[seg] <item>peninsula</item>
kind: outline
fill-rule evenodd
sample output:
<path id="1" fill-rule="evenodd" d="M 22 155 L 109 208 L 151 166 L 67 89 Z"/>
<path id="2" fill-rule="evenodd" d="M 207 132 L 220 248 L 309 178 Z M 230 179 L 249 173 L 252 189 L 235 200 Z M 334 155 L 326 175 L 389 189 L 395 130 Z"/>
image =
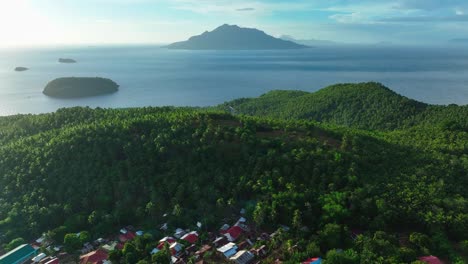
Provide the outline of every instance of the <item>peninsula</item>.
<path id="1" fill-rule="evenodd" d="M 260 30 L 251 28 L 242 28 L 238 26 L 225 24 L 210 32 L 206 32 L 200 35 L 191 37 L 186 41 L 178 42 L 168 45 L 167 48 L 172 49 L 197 50 L 270 50 L 293 49 L 301 49 L 308 48 L 308 46 L 298 44 L 294 42 L 273 37 Z"/>
<path id="2" fill-rule="evenodd" d="M 43 91 L 44 94 L 51 97 L 62 98 L 78 98 L 95 96 L 114 93 L 118 91 L 118 86 L 113 80 L 98 77 L 94 78 L 82 77 L 79 78 L 75 77 L 68 77 L 66 78 L 59 78 L 52 81 L 48 83 Z"/>

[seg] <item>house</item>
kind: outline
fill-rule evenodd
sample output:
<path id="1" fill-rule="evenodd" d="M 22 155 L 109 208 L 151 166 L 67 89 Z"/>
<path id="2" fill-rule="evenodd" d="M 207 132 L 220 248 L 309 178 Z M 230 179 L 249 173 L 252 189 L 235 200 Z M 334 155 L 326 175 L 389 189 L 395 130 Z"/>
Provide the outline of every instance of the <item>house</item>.
<path id="1" fill-rule="evenodd" d="M 84 244 L 82 250 L 81 248 L 81 253 L 84 254 L 85 254 L 94 250 L 94 248 L 92 244 L 88 242 Z"/>
<path id="2" fill-rule="evenodd" d="M 238 264 L 248 264 L 256 257 L 249 251 L 244 250 L 240 251 L 230 258 L 230 260 Z"/>
<path id="3" fill-rule="evenodd" d="M 183 245 L 177 242 L 173 243 L 170 247 L 170 250 L 172 255 L 175 256 L 179 255 L 182 251 L 183 249 Z"/>
<path id="4" fill-rule="evenodd" d="M 39 254 L 30 260 L 33 261 L 31 262 L 38 263 L 47 256 L 45 253 L 41 253 Z"/>
<path id="5" fill-rule="evenodd" d="M 443 264 L 443 263 L 438 257 L 434 256 L 421 256 L 423 257 L 419 257 L 418 259 L 423 262 L 430 264 Z"/>
<path id="6" fill-rule="evenodd" d="M 142 231 L 137 231 L 136 234 L 137 236 L 141 236 L 145 233 Z"/>
<path id="7" fill-rule="evenodd" d="M 119 235 L 119 241 L 123 243 L 125 243 L 132 240 L 136 237 L 136 234 L 134 232 L 130 231 L 126 231 L 126 232 Z"/>
<path id="8" fill-rule="evenodd" d="M 241 250 L 247 249 L 248 248 L 250 244 L 246 241 L 243 241 L 237 244 L 238 245 L 238 249 Z"/>
<path id="9" fill-rule="evenodd" d="M 187 233 L 182 229 L 181 228 L 177 228 L 174 234 L 175 237 L 179 239 L 184 235 Z"/>
<path id="10" fill-rule="evenodd" d="M 322 263 L 322 259 L 320 258 L 311 258 L 307 260 L 302 262 L 302 264 L 320 264 Z"/>
<path id="11" fill-rule="evenodd" d="M 102 245 L 102 249 L 103 249 L 108 252 L 115 250 L 116 246 L 117 246 L 117 242 L 113 241 L 115 242 L 109 243 L 111 244 L 107 244 L 103 246 Z"/>
<path id="12" fill-rule="evenodd" d="M 190 255 L 193 253 L 195 253 L 197 250 L 197 246 L 194 244 L 191 245 L 186 248 L 186 253 Z"/>
<path id="13" fill-rule="evenodd" d="M 181 239 L 186 241 L 192 244 L 195 244 L 198 240 L 199 235 L 198 234 L 196 231 L 191 231 L 193 232 L 188 233 L 181 237 Z"/>
<path id="14" fill-rule="evenodd" d="M 220 233 L 223 234 L 227 233 L 225 232 L 231 227 L 227 224 L 224 224 L 220 229 Z"/>
<path id="15" fill-rule="evenodd" d="M 170 244 L 172 244 L 176 242 L 176 239 L 172 237 L 166 237 L 162 238 L 159 242 L 166 242 Z"/>
<path id="16" fill-rule="evenodd" d="M 80 256 L 80 264 L 103 264 L 108 263 L 107 261 L 108 257 L 108 253 L 105 251 L 101 249 L 99 249 L 97 250 L 84 255 Z"/>
<path id="17" fill-rule="evenodd" d="M 201 249 L 195 252 L 195 255 L 199 256 L 203 256 L 204 254 L 212 249 L 212 247 L 208 245 L 204 245 Z"/>
<path id="18" fill-rule="evenodd" d="M 222 236 L 217 238 L 212 242 L 215 247 L 220 247 L 228 243 L 228 241 L 226 237 L 224 236 Z"/>
<path id="19" fill-rule="evenodd" d="M 149 253 L 152 255 L 153 255 L 159 252 L 161 250 L 157 248 L 155 248 Z"/>
<path id="20" fill-rule="evenodd" d="M 218 252 L 222 253 L 225 257 L 229 259 L 230 257 L 234 256 L 237 252 L 237 248 L 238 248 L 236 244 L 231 242 L 217 249 Z"/>
<path id="21" fill-rule="evenodd" d="M 49 261 L 44 264 L 60 264 L 60 262 L 58 258 L 54 258 Z"/>
<path id="22" fill-rule="evenodd" d="M 37 252 L 37 249 L 35 249 L 30 245 L 26 244 L 22 244 L 24 245 L 19 246 L 11 251 L 1 256 L 0 257 L 0 264 L 21 264 L 29 260 L 30 258 L 35 256 Z"/>
<path id="23" fill-rule="evenodd" d="M 254 250 L 255 254 L 260 257 L 266 256 L 267 254 L 266 245 L 263 245 L 261 246 L 257 249 Z"/>
<path id="24" fill-rule="evenodd" d="M 53 249 L 55 252 L 58 252 L 64 247 L 60 245 L 56 245 L 58 246 L 54 246 Z"/>
<path id="25" fill-rule="evenodd" d="M 228 241 L 232 242 L 238 239 L 243 232 L 243 229 L 241 227 L 237 226 L 232 226 L 234 227 L 229 228 L 224 235 L 228 240 Z"/>

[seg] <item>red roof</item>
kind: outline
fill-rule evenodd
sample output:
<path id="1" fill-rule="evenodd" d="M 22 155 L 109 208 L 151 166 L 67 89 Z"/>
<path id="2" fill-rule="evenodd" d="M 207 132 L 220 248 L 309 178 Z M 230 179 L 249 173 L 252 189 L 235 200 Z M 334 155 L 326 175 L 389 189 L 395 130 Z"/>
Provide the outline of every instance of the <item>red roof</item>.
<path id="1" fill-rule="evenodd" d="M 226 234 L 228 234 L 235 240 L 242 234 L 243 230 L 238 226 L 234 226 L 230 228 L 226 231 Z"/>
<path id="2" fill-rule="evenodd" d="M 129 231 L 127 233 L 119 235 L 119 239 L 121 242 L 125 242 L 133 240 L 136 236 L 137 235 L 133 232 Z"/>
<path id="3" fill-rule="evenodd" d="M 99 249 L 99 250 L 94 251 L 84 255 L 80 256 L 80 263 L 83 264 L 102 264 L 104 260 L 107 260 L 108 256 L 107 252 L 103 250 Z"/>
<path id="4" fill-rule="evenodd" d="M 59 264 L 60 263 L 58 258 L 55 258 L 45 263 L 46 264 Z"/>
<path id="5" fill-rule="evenodd" d="M 422 256 L 424 257 L 420 257 L 419 260 L 430 264 L 443 264 L 441 260 L 437 257 L 433 256 Z"/>
<path id="6" fill-rule="evenodd" d="M 180 239 L 187 241 L 192 244 L 195 244 L 196 243 L 198 239 L 198 235 L 195 233 L 190 233 L 185 235 Z"/>
<path id="7" fill-rule="evenodd" d="M 321 262 L 321 258 L 315 257 L 317 258 L 312 258 L 308 259 L 301 263 L 304 264 L 311 264 L 316 263 L 320 264 Z"/>

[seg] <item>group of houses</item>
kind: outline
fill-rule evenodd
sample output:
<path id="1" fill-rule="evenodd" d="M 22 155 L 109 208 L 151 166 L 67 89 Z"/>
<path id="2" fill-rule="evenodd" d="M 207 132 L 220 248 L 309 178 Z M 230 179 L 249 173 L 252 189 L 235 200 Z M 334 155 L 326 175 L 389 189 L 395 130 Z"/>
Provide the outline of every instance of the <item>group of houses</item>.
<path id="1" fill-rule="evenodd" d="M 198 230 L 185 230 L 181 228 L 177 228 L 174 233 L 168 233 L 168 225 L 164 223 L 160 229 L 171 235 L 161 238 L 149 254 L 153 255 L 168 248 L 171 256 L 171 264 L 185 264 L 190 259 L 196 259 L 197 264 L 204 264 L 206 255 L 211 259 L 238 264 L 260 264 L 261 260 L 268 256 L 267 241 L 276 236 L 277 232 L 271 234 L 255 232 L 253 226 L 248 225 L 246 217 L 241 216 L 232 226 L 226 224 L 222 225 L 216 233 L 210 232 L 202 244 Z M 63 246 L 53 246 L 42 237 L 30 244 L 25 244 L 18 247 L 0 257 L 0 264 L 61 264 L 76 263 L 68 254 L 62 251 Z M 125 244 L 144 234 L 142 230 L 137 230 L 132 226 L 128 226 L 119 230 L 118 234 L 112 239 L 105 239 L 101 238 L 83 245 L 79 259 L 79 264 L 111 264 L 109 253 L 114 250 L 124 248 Z M 438 258 L 433 256 L 419 257 L 420 261 L 431 264 L 443 264 Z M 302 264 L 322 264 L 322 259 L 318 257 L 313 257 L 302 262 Z M 53 256 L 48 256 L 43 252 L 39 252 L 39 248 L 46 248 L 49 253 L 54 252 Z M 287 231 L 289 228 L 281 225 L 280 229 Z M 197 223 L 199 230 L 202 224 Z M 282 263 L 278 259 L 277 263 Z"/>

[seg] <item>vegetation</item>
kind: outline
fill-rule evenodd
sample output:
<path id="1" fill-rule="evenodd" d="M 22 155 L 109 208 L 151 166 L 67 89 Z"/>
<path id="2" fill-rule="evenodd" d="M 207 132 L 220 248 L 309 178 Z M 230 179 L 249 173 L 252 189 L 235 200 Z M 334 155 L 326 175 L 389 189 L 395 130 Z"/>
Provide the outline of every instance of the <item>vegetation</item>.
<path id="1" fill-rule="evenodd" d="M 74 98 L 94 96 L 112 93 L 117 92 L 119 87 L 116 83 L 109 79 L 100 78 L 71 77 L 67 78 L 59 78 L 52 81 L 47 84 L 43 92 L 44 94 L 52 97 L 65 98 Z"/>
<path id="2" fill-rule="evenodd" d="M 313 93 L 298 91 L 272 91 L 257 98 L 245 99 L 239 99 L 223 104 L 218 108 L 242 114 L 270 117 L 284 119 L 304 119 L 369 130 L 388 130 L 408 128 L 419 125 L 433 126 L 438 125 L 451 130 L 459 130 L 468 131 L 468 106 L 459 106 L 455 105 L 443 106 L 430 105 L 412 100 L 397 94 L 379 83 L 362 83 L 358 84 L 339 84 L 328 87 Z"/>
<path id="3" fill-rule="evenodd" d="M 247 216 L 262 230 L 276 230 L 280 224 L 290 226 L 291 232 L 282 232 L 267 244 L 268 249 L 274 252 L 264 263 L 272 263 L 277 258 L 296 263 L 310 257 L 321 256 L 327 259 L 327 263 L 410 263 L 419 256 L 432 254 L 460 263 L 468 241 L 468 150 L 468 133 L 464 124 L 466 107 L 451 106 L 445 107 L 428 106 L 408 99 L 402 99 L 384 88 L 376 89 L 390 97 L 387 101 L 370 96 L 373 84 L 366 84 L 363 88 L 372 99 L 347 96 L 362 107 L 359 117 L 353 108 L 346 112 L 343 103 L 323 112 L 323 118 L 308 118 L 292 108 L 280 110 L 265 101 L 275 102 L 284 97 L 294 100 L 313 95 L 302 92 L 275 92 L 257 99 L 237 100 L 233 107 L 240 112 L 255 109 L 253 113 L 261 116 L 235 116 L 222 111 L 181 108 L 98 109 L 80 108 L 62 109 L 54 113 L 38 115 L 22 115 L 0 118 L 0 240 L 5 246 L 19 237 L 29 239 L 45 232 L 74 250 L 77 243 L 111 233 L 128 224 L 141 226 L 149 230 L 157 229 L 156 223 L 167 223 L 171 227 L 182 226 L 195 229 L 197 221 L 202 221 L 207 230 L 216 230 L 221 220 L 242 208 L 246 208 Z M 150 258 L 148 251 L 154 245 L 140 237 L 121 251 L 111 253 L 112 258 L 122 263 L 150 263 L 168 258 L 166 250 Z M 345 115 L 356 121 L 347 127 L 338 126 Z M 379 100 L 382 107 L 366 105 L 373 100 Z M 372 127 L 374 131 L 355 129 L 365 125 Z M 294 118 L 287 118 L 281 112 L 295 113 Z M 90 231 L 81 237 L 75 234 L 81 230 Z M 344 86 L 330 87 L 334 94 Z M 312 119 L 330 123 L 316 123 Z"/>

